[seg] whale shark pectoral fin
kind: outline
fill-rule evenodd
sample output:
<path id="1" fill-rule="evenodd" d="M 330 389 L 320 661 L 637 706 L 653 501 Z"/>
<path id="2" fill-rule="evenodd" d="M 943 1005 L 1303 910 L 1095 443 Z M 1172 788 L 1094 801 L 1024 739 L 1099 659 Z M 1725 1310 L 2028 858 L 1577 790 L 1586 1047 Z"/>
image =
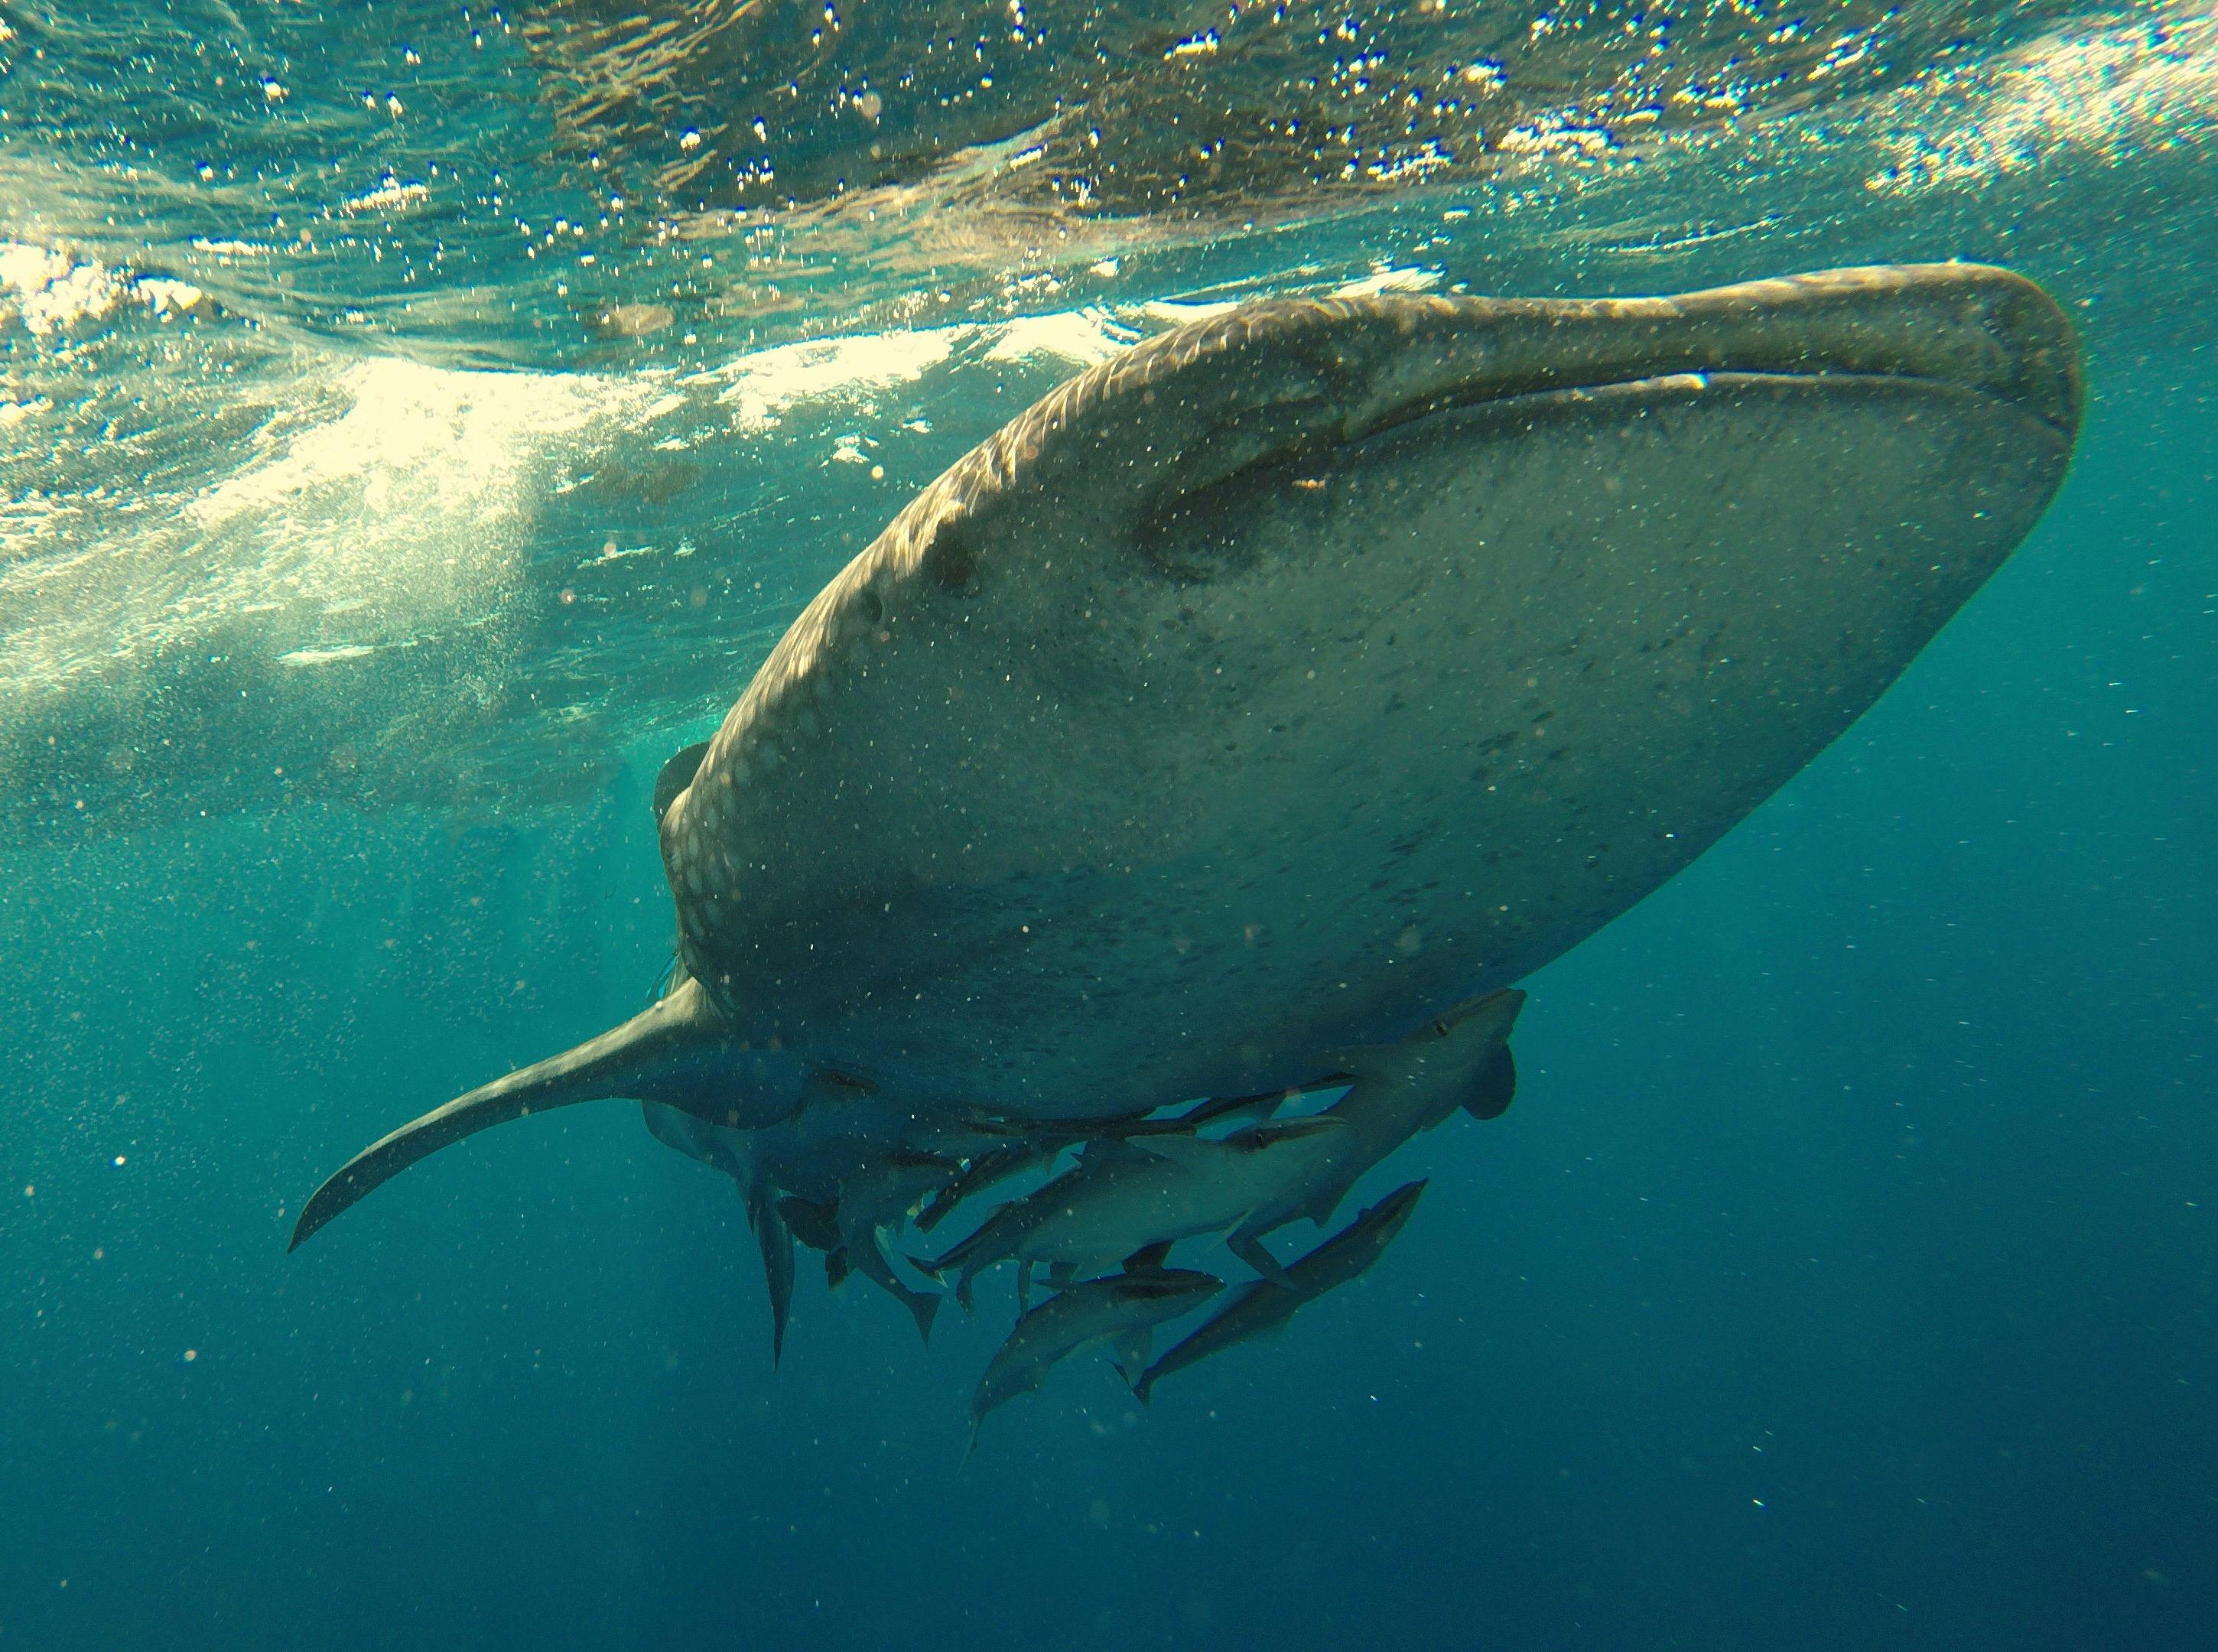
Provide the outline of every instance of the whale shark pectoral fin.
<path id="1" fill-rule="evenodd" d="M 1345 1120 L 1328 1113 L 1284 1120 L 1269 1121 L 1248 1127 L 1224 1139 L 1226 1145 L 1256 1151 L 1267 1151 L 1274 1147 L 1311 1137 L 1344 1132 L 1348 1127 Z"/>
<path id="2" fill-rule="evenodd" d="M 436 1151 L 486 1129 L 529 1114 L 589 1100 L 622 1097 L 663 1102 L 715 1123 L 740 1123 L 724 1111 L 729 1086 L 709 1082 L 730 1045 L 705 993 L 697 982 L 687 979 L 651 1008 L 592 1040 L 468 1092 L 387 1135 L 354 1157 L 311 1195 L 298 1217 L 288 1249 L 296 1249 L 304 1241 L 382 1183 Z"/>
<path id="3" fill-rule="evenodd" d="M 1516 1089 L 1516 1072 L 1513 1053 L 1506 1042 L 1496 1046 L 1485 1066 L 1480 1070 L 1461 1106 L 1476 1120 L 1489 1121 L 1500 1117 L 1509 1107 Z"/>
<path id="4" fill-rule="evenodd" d="M 706 740 L 686 746 L 666 760 L 658 773 L 652 796 L 653 814 L 658 824 L 661 821 L 678 796 L 689 788 L 712 745 Z"/>

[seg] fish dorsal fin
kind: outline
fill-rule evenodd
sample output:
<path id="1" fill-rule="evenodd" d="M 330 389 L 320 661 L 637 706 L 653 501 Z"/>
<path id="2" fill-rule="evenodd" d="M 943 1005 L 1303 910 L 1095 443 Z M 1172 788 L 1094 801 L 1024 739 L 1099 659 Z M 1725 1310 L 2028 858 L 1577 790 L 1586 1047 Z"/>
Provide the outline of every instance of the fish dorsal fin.
<path id="1" fill-rule="evenodd" d="M 1322 1135 L 1343 1131 L 1347 1127 L 1344 1120 L 1327 1115 L 1317 1115 L 1292 1119 L 1268 1122 L 1252 1126 L 1224 1139 L 1225 1144 L 1252 1151 L 1264 1151 L 1279 1145 Z"/>
<path id="2" fill-rule="evenodd" d="M 1133 1138 L 1126 1144 L 1143 1155 L 1166 1160 L 1188 1172 L 1201 1172 L 1222 1159 L 1230 1138 L 1222 1142 L 1182 1134 L 1161 1134 Z"/>
<path id="3" fill-rule="evenodd" d="M 659 772 L 654 788 L 652 807 L 655 820 L 660 824 L 678 795 L 689 787 L 709 750 L 710 741 L 704 740 L 685 746 L 667 759 Z"/>
<path id="4" fill-rule="evenodd" d="M 1179 1117 L 1178 1123 L 1187 1129 L 1196 1129 L 1205 1123 L 1235 1117 L 1255 1123 L 1267 1117 L 1279 1105 L 1302 1092 L 1298 1090 L 1281 1089 L 1266 1092 L 1210 1098 Z"/>
<path id="5" fill-rule="evenodd" d="M 1156 1154 L 1160 1142 L 1180 1138 L 1166 1133 L 1131 1138 L 1112 1136 L 1095 1137 L 1088 1141 L 1080 1156 L 1080 1163 L 1086 1167 L 1096 1170 L 1120 1164 L 1143 1162 L 1151 1156 L 1172 1156 Z"/>
<path id="6" fill-rule="evenodd" d="M 1125 1274 L 1161 1271 L 1166 1264 L 1174 1241 L 1166 1241 L 1152 1243 L 1137 1249 L 1124 1260 L 1122 1266 Z"/>
<path id="7" fill-rule="evenodd" d="M 1149 1364 L 1152 1347 L 1153 1327 L 1143 1326 L 1120 1334 L 1113 1342 L 1113 1358 L 1121 1377 L 1130 1384 L 1137 1381 Z"/>

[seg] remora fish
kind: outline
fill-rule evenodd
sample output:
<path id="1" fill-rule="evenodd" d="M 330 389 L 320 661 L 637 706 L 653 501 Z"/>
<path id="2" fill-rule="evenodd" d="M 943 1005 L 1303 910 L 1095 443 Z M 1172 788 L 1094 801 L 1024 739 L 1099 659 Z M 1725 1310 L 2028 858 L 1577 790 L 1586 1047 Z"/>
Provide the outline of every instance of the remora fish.
<path id="1" fill-rule="evenodd" d="M 968 1307 L 976 1275 L 1005 1259 L 1018 1261 L 1019 1302 L 1028 1300 L 1032 1271 L 1040 1262 L 1050 1264 L 1057 1282 L 1107 1270 L 1138 1252 L 1196 1235 L 1239 1229 L 1228 1241 L 1237 1256 L 1270 1275 L 1276 1262 L 1253 1243 L 1248 1224 L 1258 1208 L 1278 1208 L 1290 1190 L 1309 1190 L 1328 1175 L 1335 1161 L 1333 1140 L 1342 1128 L 1327 1118 L 1305 1118 L 1248 1127 L 1220 1141 L 1188 1135 L 1157 1135 L 1096 1145 L 1078 1166 L 995 1212 L 979 1230 L 943 1257 L 918 1265 L 936 1275 L 958 1270 L 957 1298 Z"/>
<path id="2" fill-rule="evenodd" d="M 860 1272 L 904 1305 L 927 1341 L 939 1297 L 912 1289 L 893 1271 L 883 1249 L 882 1231 L 902 1224 L 913 1207 L 961 1176 L 960 1164 L 935 1149 L 982 1139 L 963 1126 L 920 1128 L 913 1122 L 889 1117 L 867 1092 L 857 1092 L 833 1106 L 810 1109 L 783 1124 L 747 1131 L 711 1124 L 660 1104 L 645 1104 L 648 1128 L 657 1139 L 729 1175 L 738 1184 L 761 1248 L 773 1317 L 773 1364 L 781 1352 L 793 1288 L 793 1241 L 827 1253 L 827 1269 L 836 1284 L 850 1270 Z"/>
<path id="3" fill-rule="evenodd" d="M 1657 299 L 1521 300 L 1387 296 L 1253 303 L 1149 340 L 1056 389 L 928 486 L 804 609 L 707 745 L 672 760 L 660 832 L 682 965 L 660 1003 L 606 1034 L 465 1094 L 374 1143 L 302 1207 L 293 1243 L 439 1147 L 533 1110 L 628 1095 L 738 1128 L 791 1117 L 825 1070 L 869 1079 L 914 1116 L 986 1104 L 1013 1120 L 1113 1114 L 1318 1083 L 1325 1050 L 1397 1041 L 1436 1009 L 1527 975 L 1654 889 L 1761 802 L 1868 708 L 2024 536 L 2063 479 L 2081 418 L 2076 343 L 2054 300 L 2007 271 L 1955 263 L 1843 270 Z"/>
<path id="4" fill-rule="evenodd" d="M 1032 1266 L 1050 1262 L 1059 1279 L 1100 1271 L 1145 1247 L 1229 1229 L 1227 1248 L 1276 1284 L 1291 1284 L 1262 1239 L 1301 1216 L 1324 1223 L 1348 1189 L 1415 1134 L 1434 1128 L 1462 1107 L 1481 1118 L 1496 1117 L 1508 1105 L 1516 1082 L 1508 1039 L 1527 995 L 1509 988 L 1450 1009 L 1397 1045 L 1328 1052 L 1328 1064 L 1355 1081 L 1346 1097 L 1318 1116 L 1245 1129 L 1222 1141 L 1180 1134 L 1128 1134 L 1121 1148 L 1105 1142 L 1075 1169 L 997 1211 L 976 1234 L 936 1262 L 918 1265 L 936 1274 L 957 1268 L 958 1297 L 968 1306 L 975 1275 L 1006 1259 L 1019 1263 L 1019 1300 L 1026 1298 Z M 1243 1099 L 1251 1105 L 1277 1100 L 1266 1097 Z"/>
<path id="5" fill-rule="evenodd" d="M 1460 1108 L 1484 1121 L 1501 1116 L 1515 1096 L 1515 1070 L 1508 1040 L 1527 995 L 1518 989 L 1490 993 L 1444 1012 L 1397 1044 L 1329 1052 L 1327 1061 L 1354 1082 L 1346 1096 L 1319 1115 L 1343 1127 L 1333 1141 L 1330 1162 L 1313 1184 L 1289 1192 L 1279 1206 L 1259 1210 L 1252 1223 L 1260 1235 L 1299 1216 L 1325 1223 L 1349 1188 L 1413 1135 L 1437 1127 Z"/>
<path id="6" fill-rule="evenodd" d="M 912 1209 L 960 1171 L 953 1160 L 898 1151 L 877 1154 L 857 1165 L 839 1179 L 834 1216 L 843 1262 L 892 1296 L 908 1309 L 926 1342 L 941 1296 L 914 1290 L 898 1277 L 889 1262 L 882 1239 L 882 1230 L 901 1222 Z"/>
<path id="7" fill-rule="evenodd" d="M 1286 1268 L 1291 1290 L 1259 1279 L 1242 1287 L 1217 1312 L 1137 1377 L 1132 1389 L 1143 1404 L 1149 1402 L 1153 1386 L 1162 1378 L 1240 1343 L 1276 1333 L 1301 1306 L 1366 1272 L 1404 1225 L 1428 1183 L 1422 1180 L 1404 1185 L 1360 1215 L 1348 1226 Z"/>
<path id="8" fill-rule="evenodd" d="M 988 1413 L 1019 1395 L 1038 1389 L 1054 1364 L 1091 1344 L 1113 1340 L 1133 1368 L 1144 1363 L 1144 1340 L 1154 1327 L 1192 1310 L 1222 1287 L 1211 1275 L 1187 1270 L 1145 1268 L 1073 1285 L 1025 1315 L 992 1360 L 976 1392 L 970 1409 L 970 1449 L 975 1449 L 979 1426 Z"/>

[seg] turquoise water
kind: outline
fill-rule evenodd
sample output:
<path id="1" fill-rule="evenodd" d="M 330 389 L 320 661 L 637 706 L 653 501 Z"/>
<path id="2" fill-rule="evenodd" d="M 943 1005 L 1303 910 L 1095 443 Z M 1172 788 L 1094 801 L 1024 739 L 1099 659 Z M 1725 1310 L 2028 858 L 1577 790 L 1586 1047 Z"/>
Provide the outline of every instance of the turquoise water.
<path id="1" fill-rule="evenodd" d="M 2218 1130 L 2211 1073 L 2218 1003 L 2218 358 L 2208 303 L 2218 221 L 2218 22 L 2204 7 L 1406 7 L 1295 15 L 1274 39 L 1241 8 L 998 8 L 664 9 L 683 51 L 652 80 L 617 9 L 29 7 L 0 0 L 0 949 L 9 1030 L 0 1040 L 0 1643 L 43 1648 L 298 1646 L 2194 1646 L 2218 1618 Z M 963 1411 L 1007 1317 L 944 1315 L 927 1353 L 895 1303 L 804 1272 L 781 1370 L 740 1203 L 616 1104 L 571 1111 L 439 1156 L 295 1256 L 283 1247 L 302 1197 L 349 1153 L 427 1105 L 637 1010 L 668 956 L 670 917 L 647 804 L 662 758 L 706 733 L 803 601 L 940 468 L 1057 381 L 1207 306 L 1265 291 L 1645 292 L 1843 263 L 1961 256 L 2010 263 L 2046 283 L 2082 325 L 2093 399 L 2073 475 L 2042 526 L 1868 717 L 1686 874 L 1527 983 L 1515 1108 L 1418 1139 L 1395 1164 L 1432 1185 L 1387 1259 L 1286 1332 L 1180 1377 L 1143 1413 L 1100 1360 L 997 1414 L 965 1466 Z M 1326 158 L 1267 127 L 1297 90 L 1308 123 L 1358 131 Z M 1441 105 L 1421 131 L 1388 109 L 1407 64 Z"/>

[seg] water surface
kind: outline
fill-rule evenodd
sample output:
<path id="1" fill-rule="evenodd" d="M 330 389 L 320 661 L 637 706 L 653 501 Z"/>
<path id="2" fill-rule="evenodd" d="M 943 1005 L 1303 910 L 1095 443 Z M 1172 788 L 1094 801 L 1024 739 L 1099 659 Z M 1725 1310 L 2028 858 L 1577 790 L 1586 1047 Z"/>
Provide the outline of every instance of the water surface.
<path id="1" fill-rule="evenodd" d="M 0 1129 L 0 1637 L 34 1647 L 855 1645 L 2138 1647 L 2196 1644 L 2218 1611 L 2218 1143 L 2212 1068 L 2218 993 L 2218 428 L 2208 275 L 2218 250 L 2218 20 L 2196 5 L 992 6 L 521 7 L 0 4 L 0 968 L 10 1016 Z M 437 1159 L 300 1256 L 282 1253 L 290 1213 L 333 1164 L 423 1106 L 631 1012 L 668 955 L 668 916 L 645 804 L 661 758 L 709 728 L 801 603 L 940 467 L 1061 378 L 1204 307 L 1264 291 L 1645 292 L 1844 263 L 1957 257 L 2004 262 L 2046 282 L 2083 325 L 2094 399 L 2076 471 L 2045 524 L 1868 717 L 1689 873 L 1527 984 L 1519 1103 L 1499 1124 L 1447 1126 L 1396 1163 L 1433 1186 L 1388 1261 L 1287 1333 L 1168 1383 L 1144 1415 L 1097 1362 L 1000 1414 L 961 1473 L 962 1411 L 1007 1313 L 945 1320 L 927 1355 L 895 1303 L 807 1278 L 775 1378 L 753 1246 L 728 1186 L 650 1141 L 629 1108 L 580 1109 Z"/>

